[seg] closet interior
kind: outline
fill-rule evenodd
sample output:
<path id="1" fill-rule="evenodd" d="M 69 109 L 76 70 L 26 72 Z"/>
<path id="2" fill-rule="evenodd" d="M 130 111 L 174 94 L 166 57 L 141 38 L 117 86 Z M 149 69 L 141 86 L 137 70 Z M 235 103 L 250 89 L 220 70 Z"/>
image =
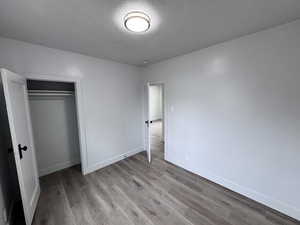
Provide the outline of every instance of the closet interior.
<path id="1" fill-rule="evenodd" d="M 29 99 L 29 104 L 31 116 L 34 140 L 35 145 L 39 176 L 43 176 L 65 168 L 67 168 L 80 163 L 80 155 L 78 129 L 76 104 L 75 97 L 75 90 L 74 83 L 45 81 L 29 80 L 28 79 L 27 84 Z"/>

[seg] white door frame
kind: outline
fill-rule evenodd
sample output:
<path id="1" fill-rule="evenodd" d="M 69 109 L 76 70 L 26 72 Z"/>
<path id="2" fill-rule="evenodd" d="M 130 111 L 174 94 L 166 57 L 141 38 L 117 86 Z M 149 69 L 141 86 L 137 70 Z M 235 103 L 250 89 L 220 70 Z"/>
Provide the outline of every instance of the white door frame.
<path id="1" fill-rule="evenodd" d="M 150 81 L 146 83 L 145 87 L 148 89 L 149 86 L 154 85 L 160 85 L 162 88 L 162 106 L 163 104 L 162 111 L 162 127 L 163 131 L 164 151 L 164 160 L 166 160 L 167 146 L 167 124 L 166 97 L 166 89 L 165 84 L 164 82 L 156 81 Z M 144 97 L 144 100 L 148 101 L 144 104 L 144 108 L 145 112 L 144 114 L 145 118 L 147 116 L 146 121 L 148 118 L 150 119 L 148 115 L 150 110 L 149 107 L 149 102 L 150 97 L 149 95 L 147 99 L 145 95 Z M 148 96 L 149 94 L 149 90 L 147 90 Z M 144 140 L 148 140 L 146 136 Z M 145 141 L 145 147 L 147 143 Z M 150 148 L 150 152 L 151 154 L 151 150 Z M 147 135 L 146 132 L 145 135 Z"/>
<path id="2" fill-rule="evenodd" d="M 46 81 L 61 82 L 74 83 L 75 89 L 75 97 L 77 114 L 78 132 L 79 130 L 80 157 L 82 173 L 84 175 L 86 175 L 88 170 L 87 151 L 86 132 L 85 115 L 84 111 L 83 98 L 83 90 L 82 83 L 80 78 L 64 76 L 51 75 L 29 74 L 25 74 L 26 79 L 35 80 Z"/>

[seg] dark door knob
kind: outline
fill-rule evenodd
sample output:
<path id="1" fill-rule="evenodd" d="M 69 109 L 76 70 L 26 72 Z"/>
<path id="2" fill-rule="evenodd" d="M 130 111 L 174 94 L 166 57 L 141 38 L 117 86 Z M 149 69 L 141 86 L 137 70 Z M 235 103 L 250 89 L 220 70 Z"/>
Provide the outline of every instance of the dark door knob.
<path id="1" fill-rule="evenodd" d="M 150 123 L 154 122 L 150 120 L 150 122 L 148 119 L 146 122 L 145 120 L 145 125 L 146 123 L 148 128 L 149 127 L 149 123 Z"/>
<path id="2" fill-rule="evenodd" d="M 21 144 L 18 144 L 18 148 L 20 159 L 24 158 L 23 157 L 22 151 L 27 151 L 27 146 L 25 146 L 21 147 Z"/>

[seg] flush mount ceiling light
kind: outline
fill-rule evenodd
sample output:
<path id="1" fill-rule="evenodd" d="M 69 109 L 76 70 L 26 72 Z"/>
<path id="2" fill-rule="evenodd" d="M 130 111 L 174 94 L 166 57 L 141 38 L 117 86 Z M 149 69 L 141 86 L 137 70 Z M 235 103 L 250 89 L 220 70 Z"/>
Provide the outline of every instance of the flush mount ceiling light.
<path id="1" fill-rule="evenodd" d="M 150 17 L 144 13 L 143 12 L 135 11 L 127 14 L 124 18 L 124 25 L 126 28 L 128 30 L 132 32 L 139 33 L 146 32 L 150 27 Z"/>

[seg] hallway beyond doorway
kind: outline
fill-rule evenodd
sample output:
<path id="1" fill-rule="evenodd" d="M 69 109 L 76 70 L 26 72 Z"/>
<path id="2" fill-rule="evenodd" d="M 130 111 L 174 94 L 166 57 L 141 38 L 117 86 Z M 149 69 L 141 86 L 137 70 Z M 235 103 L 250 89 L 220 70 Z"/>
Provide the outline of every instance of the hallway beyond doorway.
<path id="1" fill-rule="evenodd" d="M 157 121 L 152 121 L 152 123 L 150 123 L 150 129 L 151 147 L 151 151 L 153 155 L 158 157 L 162 159 L 164 158 L 164 150 L 163 131 L 163 125 L 162 120 L 155 120 Z"/>

